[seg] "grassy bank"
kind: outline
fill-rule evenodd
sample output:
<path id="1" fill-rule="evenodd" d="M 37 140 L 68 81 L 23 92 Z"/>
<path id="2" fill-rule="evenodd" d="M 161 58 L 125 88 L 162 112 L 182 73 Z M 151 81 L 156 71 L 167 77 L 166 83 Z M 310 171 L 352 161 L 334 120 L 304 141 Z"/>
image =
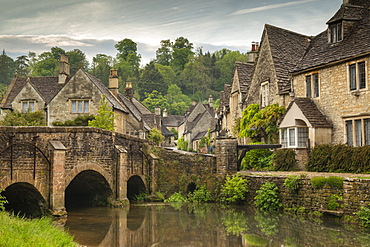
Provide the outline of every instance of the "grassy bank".
<path id="1" fill-rule="evenodd" d="M 39 246 L 46 247 L 74 247 L 79 246 L 73 241 L 73 237 L 67 233 L 53 225 L 49 218 L 34 219 L 30 220 L 12 216 L 5 212 L 0 212 L 0 246 L 13 247 L 35 247 Z"/>

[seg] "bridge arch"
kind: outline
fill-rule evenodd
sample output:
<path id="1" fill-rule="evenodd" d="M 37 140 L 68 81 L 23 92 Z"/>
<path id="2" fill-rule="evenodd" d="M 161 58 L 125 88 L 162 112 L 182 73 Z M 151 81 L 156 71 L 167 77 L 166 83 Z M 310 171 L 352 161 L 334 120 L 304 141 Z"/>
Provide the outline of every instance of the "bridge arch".
<path id="1" fill-rule="evenodd" d="M 113 185 L 112 176 L 100 166 L 96 164 L 93 164 L 89 163 L 87 164 L 80 164 L 76 166 L 70 171 L 68 173 L 66 170 L 65 179 L 65 183 L 66 187 L 70 184 L 73 179 L 79 174 L 84 171 L 91 170 L 95 171 L 102 175 L 108 183 L 111 189 L 113 190 L 114 186 Z"/>
<path id="2" fill-rule="evenodd" d="M 143 176 L 136 175 L 134 175 L 130 177 L 127 182 L 127 198 L 130 200 L 134 200 L 135 196 L 140 194 L 143 193 L 148 193 L 147 187 L 142 177 Z"/>
<path id="3" fill-rule="evenodd" d="M 11 211 L 17 214 L 23 215 L 29 217 L 39 217 L 46 213 L 48 207 L 47 203 L 45 199 L 37 189 L 32 184 L 25 182 L 18 182 L 12 184 L 5 188 L 5 190 L 0 194 L 5 197 L 8 202 L 4 206 L 7 211 Z"/>

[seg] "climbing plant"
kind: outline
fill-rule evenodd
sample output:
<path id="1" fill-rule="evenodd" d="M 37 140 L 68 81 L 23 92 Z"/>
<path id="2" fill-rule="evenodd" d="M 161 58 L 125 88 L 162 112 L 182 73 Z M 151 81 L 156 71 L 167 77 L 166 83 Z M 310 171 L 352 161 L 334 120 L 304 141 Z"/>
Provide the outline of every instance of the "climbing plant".
<path id="1" fill-rule="evenodd" d="M 115 127 L 114 123 L 114 119 L 115 117 L 111 107 L 108 106 L 108 103 L 106 99 L 106 97 L 103 93 L 100 103 L 100 106 L 97 114 L 94 119 L 88 122 L 88 126 L 93 127 L 95 127 L 112 131 L 114 131 L 114 127 Z"/>

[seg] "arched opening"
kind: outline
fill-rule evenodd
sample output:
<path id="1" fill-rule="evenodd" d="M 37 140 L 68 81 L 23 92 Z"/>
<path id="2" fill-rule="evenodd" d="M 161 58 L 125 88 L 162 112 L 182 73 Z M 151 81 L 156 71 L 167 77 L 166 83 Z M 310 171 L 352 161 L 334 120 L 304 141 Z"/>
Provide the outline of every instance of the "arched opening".
<path id="1" fill-rule="evenodd" d="M 136 195 L 139 195 L 147 192 L 146 189 L 145 185 L 140 176 L 134 176 L 130 178 L 127 183 L 127 198 L 130 200 L 134 200 Z"/>
<path id="2" fill-rule="evenodd" d="M 46 213 L 47 208 L 46 201 L 37 189 L 32 185 L 28 183 L 21 182 L 10 185 L 0 194 L 5 197 L 8 203 L 4 204 L 6 211 L 14 212 L 14 214 L 18 214 L 22 216 L 33 218 L 34 217 L 40 217 Z"/>
<path id="3" fill-rule="evenodd" d="M 187 193 L 193 193 L 196 189 L 197 186 L 196 185 L 194 182 L 192 182 L 188 184 L 187 189 Z"/>
<path id="4" fill-rule="evenodd" d="M 65 194 L 65 205 L 67 210 L 72 207 L 81 207 L 102 206 L 106 206 L 110 197 L 112 196 L 112 191 L 108 183 L 104 177 L 100 173 L 91 170 L 87 170 L 80 173 L 73 179 L 66 189 Z"/>

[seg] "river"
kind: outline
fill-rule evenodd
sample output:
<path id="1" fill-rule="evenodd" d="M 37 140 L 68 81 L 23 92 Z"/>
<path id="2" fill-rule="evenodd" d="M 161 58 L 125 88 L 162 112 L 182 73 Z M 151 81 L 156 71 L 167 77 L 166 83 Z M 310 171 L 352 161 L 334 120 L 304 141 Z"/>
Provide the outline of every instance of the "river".
<path id="1" fill-rule="evenodd" d="M 108 208 L 96 208 L 70 209 L 66 227 L 78 243 L 86 246 L 119 247 L 218 247 L 263 246 L 296 247 L 307 246 L 317 247 L 360 246 L 370 246 L 370 233 L 362 230 L 355 226 L 348 224 L 342 224 L 331 221 L 284 214 L 260 212 L 246 207 L 228 206 L 213 204 L 141 204 L 133 205 L 126 209 Z"/>

